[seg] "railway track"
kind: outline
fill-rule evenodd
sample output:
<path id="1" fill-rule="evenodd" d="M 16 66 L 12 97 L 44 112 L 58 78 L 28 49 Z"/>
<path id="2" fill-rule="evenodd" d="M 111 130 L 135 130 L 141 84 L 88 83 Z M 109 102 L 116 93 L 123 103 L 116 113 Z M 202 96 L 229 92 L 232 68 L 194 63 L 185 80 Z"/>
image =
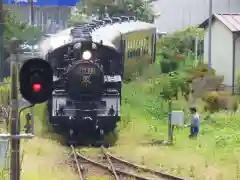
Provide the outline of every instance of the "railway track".
<path id="1" fill-rule="evenodd" d="M 105 176 L 112 177 L 108 179 L 119 180 L 130 180 L 128 179 L 135 180 L 185 180 L 184 178 L 180 177 L 174 176 L 157 171 L 138 165 L 129 162 L 112 155 L 103 147 L 101 149 L 102 154 L 101 155 L 99 159 L 100 160 L 91 159 L 83 155 L 78 152 L 76 152 L 73 146 L 71 146 L 72 150 L 71 160 L 74 161 L 74 168 L 77 170 L 79 177 L 80 180 L 86 180 L 88 176 Z"/>

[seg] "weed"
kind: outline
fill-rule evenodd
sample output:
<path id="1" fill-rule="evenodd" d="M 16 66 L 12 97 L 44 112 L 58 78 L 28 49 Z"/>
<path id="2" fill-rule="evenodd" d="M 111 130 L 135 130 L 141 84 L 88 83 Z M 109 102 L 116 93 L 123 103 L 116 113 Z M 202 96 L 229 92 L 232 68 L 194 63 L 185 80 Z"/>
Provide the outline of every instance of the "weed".
<path id="1" fill-rule="evenodd" d="M 239 168 L 236 161 L 240 156 L 240 140 L 239 136 L 240 130 L 240 114 L 236 112 L 234 113 L 228 113 L 221 111 L 209 115 L 200 111 L 201 121 L 200 133 L 198 139 L 189 141 L 188 136 L 189 130 L 181 127 L 174 131 L 175 141 L 174 146 L 165 146 L 158 144 L 152 144 L 152 140 L 159 141 L 167 139 L 167 103 L 157 96 L 159 93 L 157 89 L 153 90 L 154 88 L 147 80 L 129 83 L 123 87 L 123 97 L 128 100 L 123 103 L 122 110 L 123 117 L 118 126 L 119 138 L 115 146 L 109 149 L 113 153 L 118 155 L 125 159 L 157 169 L 165 169 L 172 170 L 172 174 L 184 176 L 188 177 L 193 175 L 195 179 L 211 179 L 234 180 L 238 178 Z M 173 110 L 184 110 L 187 114 L 188 104 L 180 94 L 178 100 L 173 100 Z M 205 121 L 204 116 L 209 117 Z M 201 102 L 196 105 L 202 106 Z M 154 78 L 149 82 L 153 83 Z M 185 117 L 187 122 L 189 117 Z M 160 78 L 156 76 L 155 78 Z M 133 94 L 133 89 L 135 89 Z"/>

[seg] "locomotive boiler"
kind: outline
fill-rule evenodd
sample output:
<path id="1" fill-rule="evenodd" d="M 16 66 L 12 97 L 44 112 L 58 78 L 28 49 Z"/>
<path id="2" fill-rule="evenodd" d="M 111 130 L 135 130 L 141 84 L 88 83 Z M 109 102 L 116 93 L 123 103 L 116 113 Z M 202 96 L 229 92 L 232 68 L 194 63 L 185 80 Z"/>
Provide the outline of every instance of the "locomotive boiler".
<path id="1" fill-rule="evenodd" d="M 54 71 L 54 87 L 52 97 L 48 102 L 49 120 L 53 126 L 62 132 L 66 132 L 71 136 L 101 134 L 112 132 L 116 127 L 117 122 L 120 120 L 120 114 L 121 92 L 123 68 L 122 54 L 112 47 L 105 46 L 101 43 L 95 43 L 91 41 L 76 41 L 64 45 L 48 53 L 47 58 Z"/>

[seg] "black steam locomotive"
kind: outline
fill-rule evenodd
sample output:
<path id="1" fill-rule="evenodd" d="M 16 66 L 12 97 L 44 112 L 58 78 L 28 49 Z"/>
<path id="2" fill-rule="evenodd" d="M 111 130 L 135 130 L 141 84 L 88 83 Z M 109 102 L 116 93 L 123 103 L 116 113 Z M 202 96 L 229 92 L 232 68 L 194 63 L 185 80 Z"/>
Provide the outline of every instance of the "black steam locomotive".
<path id="1" fill-rule="evenodd" d="M 103 134 L 111 132 L 115 129 L 117 123 L 120 119 L 121 92 L 123 68 L 122 55 L 116 49 L 106 46 L 101 43 L 95 43 L 90 40 L 86 40 L 82 41 L 77 41 L 66 44 L 48 53 L 47 59 L 54 71 L 54 88 L 52 98 L 48 102 L 49 119 L 52 125 L 63 132 L 67 132 L 71 136 L 99 134 Z"/>

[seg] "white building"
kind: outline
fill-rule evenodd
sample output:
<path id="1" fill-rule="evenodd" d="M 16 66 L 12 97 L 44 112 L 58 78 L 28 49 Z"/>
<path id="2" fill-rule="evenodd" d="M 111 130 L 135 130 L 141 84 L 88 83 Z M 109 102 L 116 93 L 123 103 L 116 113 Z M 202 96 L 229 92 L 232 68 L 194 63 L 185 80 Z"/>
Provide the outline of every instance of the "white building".
<path id="1" fill-rule="evenodd" d="M 212 44 L 211 49 L 212 47 L 211 56 L 212 66 L 216 71 L 217 74 L 224 76 L 224 84 L 228 86 L 233 86 L 236 81 L 237 73 L 240 69 L 240 14 L 213 14 L 212 33 Z M 199 26 L 205 28 L 204 45 L 204 60 L 208 63 L 208 18 Z"/>
<path id="2" fill-rule="evenodd" d="M 171 32 L 177 30 L 182 29 L 187 26 L 193 26 L 198 25 L 206 19 L 207 19 L 209 15 L 208 10 L 209 4 L 209 0 L 159 0 L 153 4 L 154 9 L 156 13 L 161 15 L 155 21 L 155 23 L 158 28 L 161 32 Z M 239 13 L 240 11 L 240 1 L 238 0 L 212 0 L 213 2 L 213 13 Z"/>

